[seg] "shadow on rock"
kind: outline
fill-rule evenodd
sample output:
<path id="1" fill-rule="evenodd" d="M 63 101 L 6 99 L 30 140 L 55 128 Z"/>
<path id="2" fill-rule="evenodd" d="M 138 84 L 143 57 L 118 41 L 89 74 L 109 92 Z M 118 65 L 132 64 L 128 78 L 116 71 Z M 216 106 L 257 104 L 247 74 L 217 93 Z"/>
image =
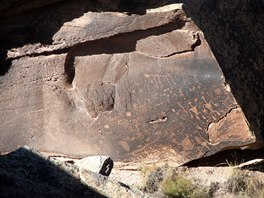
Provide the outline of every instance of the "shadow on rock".
<path id="1" fill-rule="evenodd" d="M 0 10 L 2 12 L 0 15 L 0 62 L 0 77 L 6 74 L 11 66 L 12 62 L 12 59 L 7 59 L 7 51 L 13 48 L 21 47 L 25 45 L 37 43 L 44 45 L 52 44 L 54 35 L 62 26 L 65 23 L 81 16 L 85 13 L 93 9 L 93 4 L 89 1 L 83 1 L 83 0 L 59 2 L 56 3 L 57 0 L 49 1 L 45 2 L 42 0 L 36 0 L 33 4 L 26 0 L 22 3 L 18 1 L 0 3 L 0 7 L 3 6 Z M 7 16 L 4 16 L 6 12 Z M 42 5 L 44 2 L 45 6 Z M 52 5 L 45 5 L 50 4 Z"/>
<path id="2" fill-rule="evenodd" d="M 194 160 L 185 164 L 186 166 L 191 167 L 206 167 L 210 166 L 217 167 L 236 166 L 244 163 L 249 161 L 253 161 L 257 159 L 264 159 L 264 148 L 263 148 L 256 151 L 254 150 L 237 150 L 239 149 L 233 150 L 229 150 L 220 152 L 214 155 L 210 156 L 200 159 Z M 250 170 L 257 170 L 263 172 L 264 172 L 264 164 L 262 163 L 254 167 L 250 167 Z"/>
<path id="3" fill-rule="evenodd" d="M 204 33 L 205 37 L 211 48 L 224 74 L 227 83 L 230 87 L 232 92 L 238 103 L 241 107 L 249 123 L 250 128 L 256 136 L 257 144 L 253 144 L 257 149 L 263 145 L 264 121 L 264 92 L 262 91 L 264 88 L 264 55 L 264 42 L 263 38 L 264 24 L 264 1 L 247 0 L 243 1 L 229 0 L 219 0 L 215 1 L 205 0 L 200 1 L 185 1 L 187 2 L 184 7 L 185 12 L 189 15 Z"/>
<path id="4" fill-rule="evenodd" d="M 2 198 L 9 197 L 7 198 L 14 197 L 90 197 L 103 198 L 105 197 L 92 190 L 87 186 L 82 183 L 79 179 L 70 174 L 79 171 L 73 169 L 69 170 L 69 173 L 63 170 L 43 157 L 33 150 L 27 149 L 27 147 L 17 149 L 17 150 L 6 155 L 0 156 L 0 193 Z"/>

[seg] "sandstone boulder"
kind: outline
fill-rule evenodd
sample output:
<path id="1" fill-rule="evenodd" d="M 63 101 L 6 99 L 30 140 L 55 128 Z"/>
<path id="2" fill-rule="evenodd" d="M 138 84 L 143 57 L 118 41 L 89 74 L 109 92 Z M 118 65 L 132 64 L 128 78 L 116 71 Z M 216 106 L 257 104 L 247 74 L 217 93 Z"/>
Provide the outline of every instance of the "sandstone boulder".
<path id="1" fill-rule="evenodd" d="M 113 167 L 113 162 L 111 158 L 107 156 L 91 156 L 84 158 L 77 161 L 73 164 L 76 166 L 82 171 L 86 170 L 101 174 L 102 175 L 109 176 Z"/>
<path id="2" fill-rule="evenodd" d="M 146 162 L 167 162 L 180 164 L 230 148 L 244 148 L 257 142 L 254 132 L 249 126 L 247 118 L 233 94 L 232 90 L 226 81 L 222 71 L 209 46 L 203 32 L 186 13 L 184 4 L 173 4 L 168 7 L 151 10 L 145 9 L 145 13 L 97 12 L 93 10 L 89 1 L 68 1 L 64 3 L 56 4 L 0 21 L 0 32 L 5 69 L 0 78 L 0 94 L 1 120 L 0 151 L 12 151 L 19 146 L 27 144 L 43 151 L 82 157 L 89 155 L 105 155 L 121 161 Z M 18 19 L 23 19 L 21 24 Z"/>

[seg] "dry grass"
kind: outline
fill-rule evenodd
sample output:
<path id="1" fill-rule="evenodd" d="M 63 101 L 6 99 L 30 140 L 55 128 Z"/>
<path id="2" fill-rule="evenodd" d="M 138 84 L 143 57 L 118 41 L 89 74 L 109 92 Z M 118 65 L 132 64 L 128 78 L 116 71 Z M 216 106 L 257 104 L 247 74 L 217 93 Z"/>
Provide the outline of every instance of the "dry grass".
<path id="1" fill-rule="evenodd" d="M 165 169 L 166 169 L 165 167 L 149 166 L 145 166 L 140 169 L 142 177 L 142 184 L 139 188 L 144 191 L 150 193 L 152 193 L 159 190 L 159 186 L 164 177 Z"/>
<path id="2" fill-rule="evenodd" d="M 264 184 L 259 178 L 251 176 L 249 171 L 235 169 L 234 168 L 233 173 L 226 183 L 227 183 L 227 188 L 229 192 L 234 194 L 238 194 L 244 197 L 250 197 L 259 198 L 263 198 L 264 196 Z"/>
<path id="3" fill-rule="evenodd" d="M 178 175 L 175 177 L 170 177 L 172 176 L 167 177 L 162 181 L 161 185 L 161 189 L 164 194 L 170 197 L 175 198 L 209 198 L 210 196 L 207 189 L 198 185 L 194 184 L 193 183 L 190 179 L 187 178 L 182 175 Z"/>
<path id="4" fill-rule="evenodd" d="M 177 169 L 164 166 L 164 167 L 151 166 L 143 167 L 140 170 L 143 177 L 143 184 L 140 189 L 148 193 L 161 192 L 169 197 L 174 198 L 197 198 L 228 197 L 251 198 L 264 198 L 264 185 L 263 178 L 261 178 L 261 174 L 256 174 L 255 172 L 247 170 L 243 170 L 233 167 L 233 169 L 230 164 L 230 167 L 226 173 L 226 177 L 220 178 L 221 174 L 217 174 L 219 177 L 219 182 L 214 180 L 211 184 L 207 182 L 202 185 L 198 182 L 201 180 L 195 177 L 192 180 L 193 176 L 188 170 L 182 169 Z M 203 174 L 207 174 L 207 172 L 199 173 L 197 174 L 201 174 L 201 179 L 203 179 Z M 208 174 L 207 176 L 204 178 L 208 178 Z"/>
<path id="5" fill-rule="evenodd" d="M 151 193 L 158 191 L 160 191 L 169 197 L 176 198 L 208 198 L 210 197 L 207 189 L 198 185 L 193 184 L 193 182 L 189 179 L 183 175 L 176 174 L 175 170 L 171 168 L 165 167 L 161 167 L 147 166 L 149 167 L 144 167 L 140 169 L 142 174 L 144 178 L 144 183 L 141 188 L 143 190 L 146 192 Z"/>

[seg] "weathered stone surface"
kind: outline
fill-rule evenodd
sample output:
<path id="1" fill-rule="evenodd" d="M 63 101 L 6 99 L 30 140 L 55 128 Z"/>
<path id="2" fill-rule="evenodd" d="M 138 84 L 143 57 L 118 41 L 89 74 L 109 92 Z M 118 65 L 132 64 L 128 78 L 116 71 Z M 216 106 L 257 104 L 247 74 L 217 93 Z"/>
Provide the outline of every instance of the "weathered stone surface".
<path id="1" fill-rule="evenodd" d="M 98 175 L 100 176 L 93 175 L 95 174 L 85 170 L 82 173 L 82 180 L 86 183 L 93 189 L 95 189 L 100 193 L 106 196 L 107 197 L 120 198 L 118 197 L 137 198 L 144 198 L 151 197 L 147 195 L 138 190 L 132 189 L 129 187 L 114 180 L 108 178 L 104 176 Z"/>
<path id="2" fill-rule="evenodd" d="M 31 149 L 28 147 L 24 147 L 6 155 L 0 156 L 0 191 L 1 197 L 7 198 L 10 197 L 97 197 L 104 197 L 87 186 L 80 182 L 80 180 L 78 177 L 78 168 L 69 163 L 60 163 L 60 167 L 49 161 L 42 155 L 36 151 Z"/>
<path id="3" fill-rule="evenodd" d="M 225 144 L 231 139 L 234 141 L 241 141 L 243 137 L 245 142 L 250 141 L 251 137 L 252 139 L 252 134 L 247 132 L 249 131 L 247 129 L 248 127 L 246 122 L 241 122 L 239 121 L 244 119 L 242 112 L 241 114 L 241 109 L 237 108 L 232 110 L 231 110 L 227 115 L 219 120 L 215 123 L 211 123 L 209 126 L 207 131 L 209 138 L 210 143 L 213 144 L 217 145 L 225 142 Z M 240 133 L 239 134 L 234 131 L 239 131 Z"/>
<path id="4" fill-rule="evenodd" d="M 136 45 L 136 51 L 147 56 L 159 57 L 162 58 L 171 56 L 177 54 L 189 52 L 193 51 L 196 45 L 200 42 L 198 34 L 191 33 L 185 30 L 177 30 L 157 36 L 149 36 L 148 38 L 144 39 L 138 41 Z"/>
<path id="5" fill-rule="evenodd" d="M 74 163 L 74 165 L 78 166 L 78 167 L 81 171 L 86 170 L 91 171 L 95 173 L 98 173 L 102 175 L 109 176 L 113 167 L 113 162 L 110 157 L 106 156 L 90 156 L 79 160 Z"/>
<path id="6" fill-rule="evenodd" d="M 50 52 L 61 49 L 71 47 L 77 44 L 81 43 L 110 37 L 121 33 L 132 32 L 138 30 L 145 30 L 151 28 L 158 27 L 167 24 L 176 19 L 184 16 L 182 10 L 178 9 L 170 11 L 164 13 L 154 12 L 148 13 L 142 16 L 138 15 L 127 15 L 122 13 L 118 13 L 114 14 L 110 12 L 99 13 L 95 12 L 91 12 L 83 13 L 83 16 L 80 17 L 68 22 L 64 23 L 56 33 L 52 37 L 52 45 L 42 45 L 38 43 L 24 46 L 20 48 L 13 49 L 8 52 L 8 58 L 15 58 L 27 55 L 34 54 L 38 54 Z M 63 18 L 63 14 L 69 12 L 68 7 L 55 9 L 61 12 L 55 17 Z M 174 27 L 170 27 L 174 29 L 181 26 L 184 21 L 180 20 L 178 22 L 174 23 Z M 79 8 L 76 12 L 76 15 L 83 11 Z M 50 18 L 46 16 L 46 20 L 50 20 Z M 106 26 L 106 20 L 108 23 Z M 55 24 L 49 24 L 53 26 Z"/>
<path id="7" fill-rule="evenodd" d="M 116 181 L 115 181 L 95 172 L 89 171 L 90 166 L 87 162 L 91 160 L 97 160 L 99 159 L 90 157 L 78 160 L 74 159 L 63 159 L 63 157 L 48 157 L 31 148 L 26 146 L 27 147 L 20 148 L 6 155 L 0 156 L 0 193 L 2 198 L 17 197 L 86 197 L 90 198 L 94 197 L 98 198 L 111 197 L 115 198 L 124 197 L 147 197 L 145 194 L 135 189 L 130 189 Z M 102 156 L 101 162 L 108 160 L 110 159 Z M 87 164 L 89 167 L 85 167 Z"/>
<path id="8" fill-rule="evenodd" d="M 245 116 L 229 87 L 220 67 L 215 59 L 203 33 L 185 13 L 181 8 L 182 4 L 164 9 L 156 9 L 140 15 L 115 12 L 96 12 L 88 11 L 91 5 L 82 1 L 70 1 L 64 4 L 59 4 L 48 10 L 43 9 L 41 16 L 34 14 L 20 16 L 34 21 L 18 25 L 15 17 L 8 20 L 13 26 L 7 25 L 7 21 L 0 21 L 2 28 L 0 34 L 5 40 L 2 48 L 12 65 L 0 78 L 0 90 L 1 124 L 0 149 L 5 152 L 26 144 L 38 148 L 39 150 L 76 156 L 99 155 L 111 156 L 116 160 L 128 161 L 161 162 L 167 161 L 179 164 L 229 148 L 245 147 L 256 142 L 254 131 L 250 130 Z M 21 40 L 16 42 L 9 32 L 15 32 Z M 31 38 L 21 30 L 32 28 Z"/>

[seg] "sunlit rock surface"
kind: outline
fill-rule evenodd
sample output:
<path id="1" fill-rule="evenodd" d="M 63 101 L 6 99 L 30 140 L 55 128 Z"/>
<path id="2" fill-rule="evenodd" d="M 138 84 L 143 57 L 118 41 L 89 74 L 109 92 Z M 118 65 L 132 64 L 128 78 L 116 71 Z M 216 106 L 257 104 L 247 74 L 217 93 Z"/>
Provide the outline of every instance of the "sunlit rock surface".
<path id="1" fill-rule="evenodd" d="M 191 13 L 196 17 L 196 13 L 187 7 L 188 4 L 177 3 L 153 9 L 141 7 L 140 11 L 118 12 L 118 4 L 116 8 L 112 5 L 111 10 L 117 10 L 109 12 L 105 4 L 100 11 L 100 1 L 95 5 L 88 1 L 68 1 L 45 6 L 0 20 L 1 65 L 0 88 L 0 106 L 1 110 L 0 121 L 0 150 L 4 152 L 13 150 L 26 144 L 45 152 L 65 154 L 72 156 L 103 155 L 111 156 L 115 160 L 134 162 L 166 162 L 180 164 L 230 148 L 243 148 L 256 142 L 256 134 L 246 116 L 244 106 L 241 106 L 233 92 L 234 86 L 224 78 L 222 62 L 218 63 L 198 23 L 192 19 Z M 207 7 L 205 2 L 203 7 L 197 5 L 197 9 Z"/>

